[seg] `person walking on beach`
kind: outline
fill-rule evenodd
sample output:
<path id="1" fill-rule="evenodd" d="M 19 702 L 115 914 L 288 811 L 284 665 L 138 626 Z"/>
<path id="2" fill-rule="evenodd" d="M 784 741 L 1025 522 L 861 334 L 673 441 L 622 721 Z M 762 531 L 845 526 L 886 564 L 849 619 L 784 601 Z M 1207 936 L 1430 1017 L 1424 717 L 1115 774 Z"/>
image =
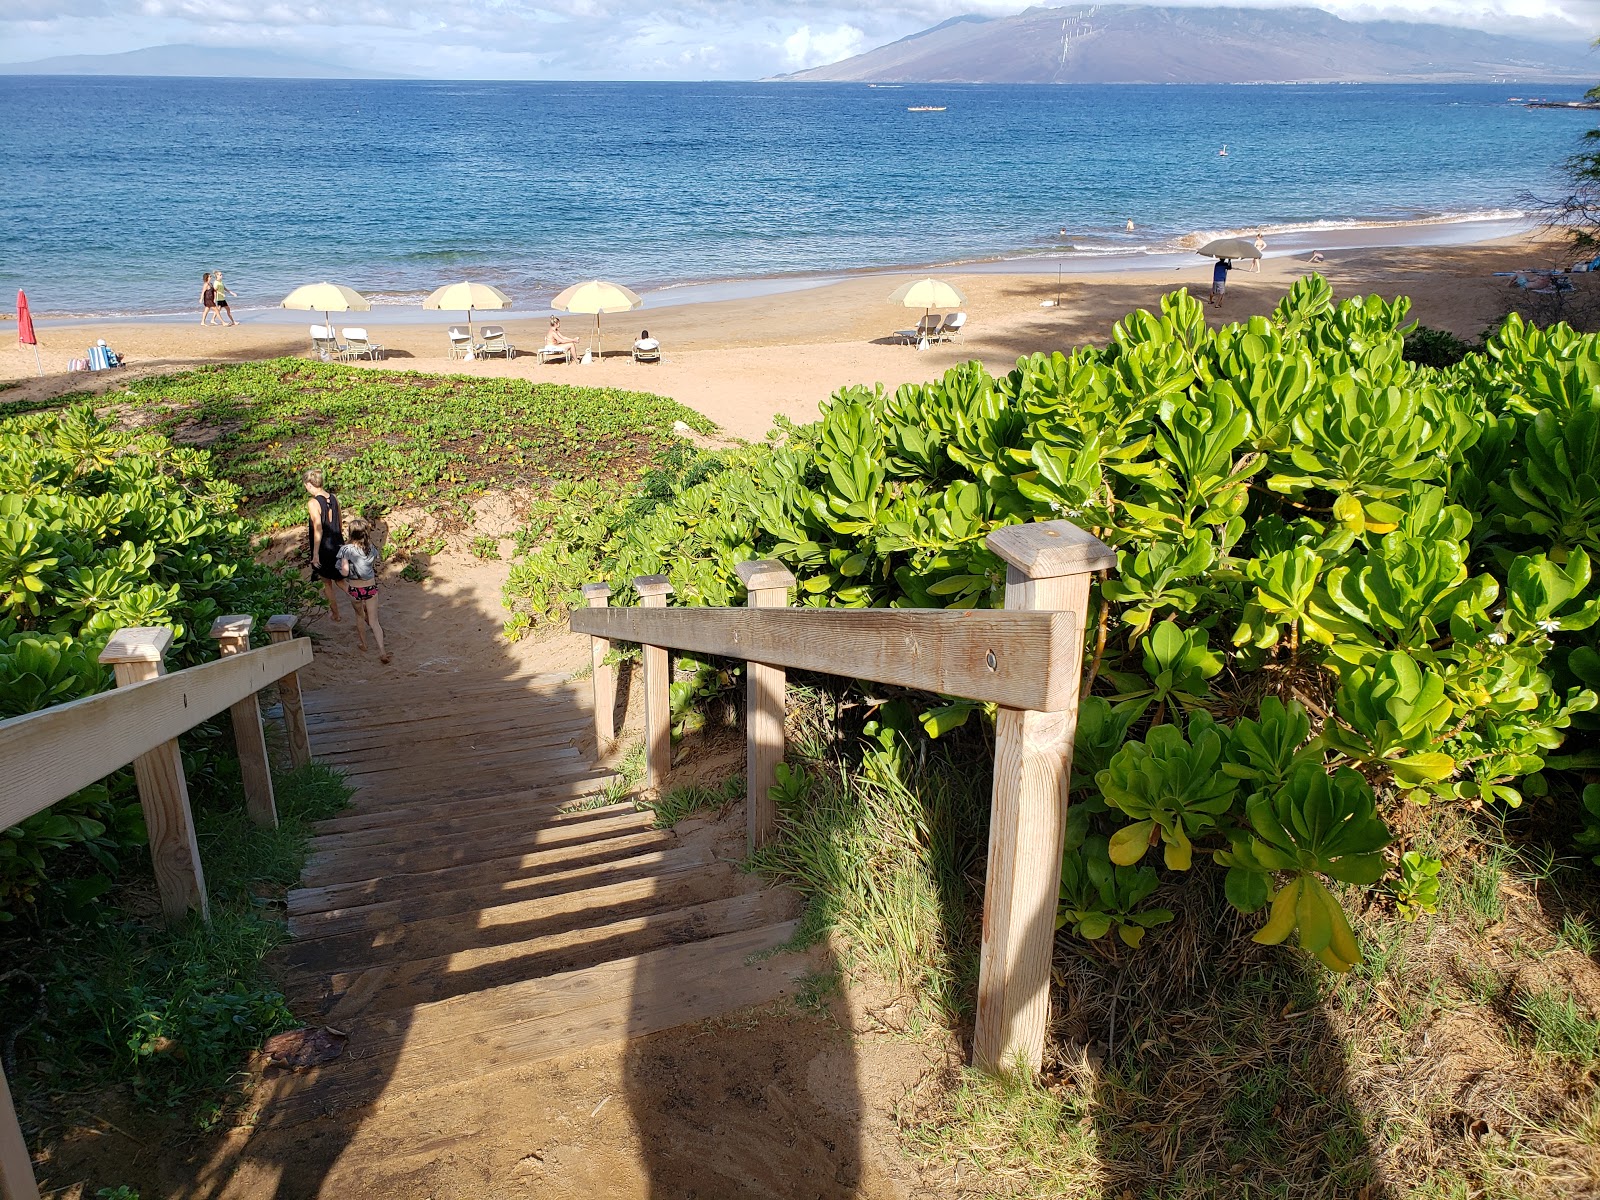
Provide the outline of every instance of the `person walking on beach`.
<path id="1" fill-rule="evenodd" d="M 337 557 L 344 542 L 341 514 L 338 499 L 325 489 L 323 471 L 313 468 L 304 474 L 304 483 L 308 496 L 308 550 L 313 582 L 320 579 L 334 623 L 340 622 L 337 585 L 343 578 Z"/>
<path id="2" fill-rule="evenodd" d="M 1227 273 L 1233 269 L 1231 261 L 1220 257 L 1214 267 L 1212 288 L 1210 298 L 1211 303 L 1215 306 L 1220 307 L 1222 298 L 1225 294 Z"/>
<path id="3" fill-rule="evenodd" d="M 1261 261 L 1260 254 L 1264 253 L 1266 246 L 1266 242 L 1264 236 L 1258 233 L 1254 241 L 1254 246 L 1258 253 L 1258 257 L 1252 260 L 1252 271 L 1260 273 L 1261 268 Z"/>
<path id="4" fill-rule="evenodd" d="M 210 318 L 217 317 L 215 305 L 216 295 L 212 280 L 212 273 L 208 271 L 203 274 L 201 294 L 202 312 L 201 325 L 211 323 Z M 221 323 L 219 317 L 217 323 Z"/>
<path id="5" fill-rule="evenodd" d="M 228 324 L 232 326 L 237 324 L 231 313 L 228 298 L 228 292 L 223 283 L 223 276 L 219 270 L 212 273 L 212 285 L 215 297 L 215 309 L 218 315 L 218 323 L 221 324 L 221 315 L 226 315 Z"/>
<path id="6" fill-rule="evenodd" d="M 388 664 L 392 657 L 385 647 L 383 630 L 379 621 L 376 570 L 381 558 L 372 543 L 370 528 L 362 518 L 355 518 L 350 525 L 348 540 L 338 550 L 336 561 L 355 611 L 358 643 L 362 652 L 368 649 L 365 631 L 370 626 L 379 654 L 379 662 Z"/>

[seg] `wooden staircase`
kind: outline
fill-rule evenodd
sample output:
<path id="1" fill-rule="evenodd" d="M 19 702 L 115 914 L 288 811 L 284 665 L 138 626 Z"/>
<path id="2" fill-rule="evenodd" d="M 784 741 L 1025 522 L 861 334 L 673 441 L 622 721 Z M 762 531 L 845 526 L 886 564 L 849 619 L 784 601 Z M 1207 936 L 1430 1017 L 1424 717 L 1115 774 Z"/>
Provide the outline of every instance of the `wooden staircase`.
<path id="1" fill-rule="evenodd" d="M 288 895 L 287 991 L 291 1005 L 308 1023 L 329 1025 L 348 1035 L 346 1053 L 328 1066 L 279 1078 L 267 1086 L 261 1117 L 277 1124 L 566 1055 L 599 1043 L 658 1031 L 780 997 L 810 968 L 806 956 L 773 952 L 792 937 L 797 900 L 738 870 L 743 837 L 706 826 L 683 838 L 607 792 L 615 776 L 597 768 L 589 687 L 545 675 L 472 683 L 414 677 L 306 694 L 307 725 L 316 757 L 344 771 L 355 790 L 349 810 L 319 826 L 299 888 Z"/>

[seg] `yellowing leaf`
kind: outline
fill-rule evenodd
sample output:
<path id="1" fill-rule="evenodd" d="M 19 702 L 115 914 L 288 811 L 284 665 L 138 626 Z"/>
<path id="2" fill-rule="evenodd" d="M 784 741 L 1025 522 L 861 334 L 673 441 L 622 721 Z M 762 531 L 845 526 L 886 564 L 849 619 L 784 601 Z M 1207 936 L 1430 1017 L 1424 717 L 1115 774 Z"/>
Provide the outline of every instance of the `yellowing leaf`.
<path id="1" fill-rule="evenodd" d="M 1114 863 L 1121 866 L 1129 866 L 1138 862 L 1144 855 L 1150 843 L 1150 835 L 1154 822 L 1147 820 L 1133 823 L 1120 829 L 1109 840 L 1109 856 Z"/>
<path id="2" fill-rule="evenodd" d="M 1282 943 L 1294 929 L 1296 921 L 1296 906 L 1302 883 L 1299 878 L 1280 890 L 1274 898 L 1267 924 L 1252 937 L 1254 942 L 1265 945 L 1276 945 Z"/>

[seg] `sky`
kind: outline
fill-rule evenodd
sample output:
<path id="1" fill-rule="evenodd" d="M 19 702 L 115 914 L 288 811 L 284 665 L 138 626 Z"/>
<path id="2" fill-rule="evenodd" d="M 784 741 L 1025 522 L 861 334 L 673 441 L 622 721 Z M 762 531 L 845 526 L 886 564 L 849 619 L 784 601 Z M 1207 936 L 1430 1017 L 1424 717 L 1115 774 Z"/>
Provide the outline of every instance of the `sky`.
<path id="1" fill-rule="evenodd" d="M 25 61 L 62 54 L 107 53 L 173 43 L 261 49 L 386 73 L 446 78 L 693 80 L 758 78 L 840 60 L 967 12 L 1001 17 L 1023 11 L 1027 0 L 524 0 L 134 0 L 0 0 L 0 61 Z M 1440 22 L 1571 42 L 1600 36 L 1600 0 L 1323 0 L 1317 5 L 1350 19 L 1389 18 Z M 1287 7 L 1295 0 L 1230 0 L 1256 7 Z M 1174 5 L 1206 0 L 1161 0 Z"/>

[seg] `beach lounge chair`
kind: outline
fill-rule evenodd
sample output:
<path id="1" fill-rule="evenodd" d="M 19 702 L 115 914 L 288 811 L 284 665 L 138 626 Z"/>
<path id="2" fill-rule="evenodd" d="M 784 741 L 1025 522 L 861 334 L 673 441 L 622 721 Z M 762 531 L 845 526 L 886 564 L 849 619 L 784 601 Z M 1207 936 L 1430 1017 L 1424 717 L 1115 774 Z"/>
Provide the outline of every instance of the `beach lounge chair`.
<path id="1" fill-rule="evenodd" d="M 480 330 L 482 341 L 477 348 L 477 353 L 480 357 L 495 354 L 503 355 L 509 360 L 516 356 L 516 348 L 507 341 L 503 326 L 483 326 Z"/>
<path id="2" fill-rule="evenodd" d="M 575 347 L 570 344 L 557 346 L 546 345 L 535 351 L 540 363 L 557 362 L 573 363 L 576 358 Z"/>
<path id="3" fill-rule="evenodd" d="M 943 316 L 939 314 L 928 314 L 918 322 L 916 328 L 896 331 L 894 336 L 909 344 L 918 344 L 925 338 L 931 340 L 936 337 L 943 324 Z"/>
<path id="4" fill-rule="evenodd" d="M 641 338 L 634 343 L 632 353 L 635 362 L 661 362 L 661 351 L 659 341 L 654 338 Z"/>
<path id="5" fill-rule="evenodd" d="M 343 357 L 353 359 L 364 356 L 373 361 L 386 356 L 385 347 L 370 341 L 366 328 L 343 328 L 342 333 L 346 342 Z"/>
<path id="6" fill-rule="evenodd" d="M 945 342 L 950 342 L 958 339 L 967 321 L 967 313 L 963 311 L 958 311 L 945 318 L 936 335 L 929 339 Z"/>
<path id="7" fill-rule="evenodd" d="M 313 354 L 325 361 L 333 359 L 344 359 L 349 347 L 339 343 L 332 326 L 313 325 L 309 327 Z"/>
<path id="8" fill-rule="evenodd" d="M 468 327 L 462 326 L 451 326 L 448 330 L 449 344 L 449 357 L 453 359 L 460 358 L 469 359 L 474 357 L 475 347 Z"/>

